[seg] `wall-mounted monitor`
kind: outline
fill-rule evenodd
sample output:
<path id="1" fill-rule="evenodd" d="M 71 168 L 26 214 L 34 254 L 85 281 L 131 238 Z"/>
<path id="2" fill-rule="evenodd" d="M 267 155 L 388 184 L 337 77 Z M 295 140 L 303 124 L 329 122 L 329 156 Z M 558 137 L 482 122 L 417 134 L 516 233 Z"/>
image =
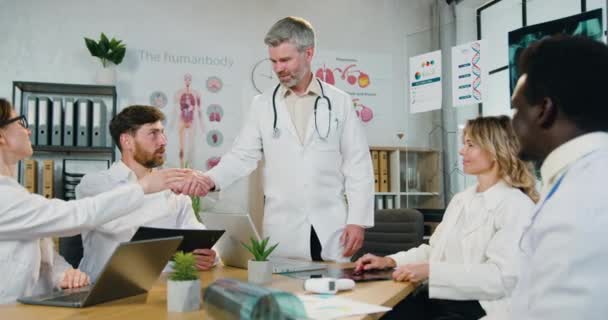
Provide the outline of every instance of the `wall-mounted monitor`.
<path id="1" fill-rule="evenodd" d="M 549 36 L 560 34 L 575 35 L 580 35 L 589 37 L 601 41 L 603 40 L 603 31 L 602 8 L 555 20 L 525 27 L 512 31 L 508 33 L 509 53 L 509 66 L 510 88 L 511 96 L 519 75 L 517 68 L 517 64 L 519 57 L 525 48 L 534 42 Z"/>

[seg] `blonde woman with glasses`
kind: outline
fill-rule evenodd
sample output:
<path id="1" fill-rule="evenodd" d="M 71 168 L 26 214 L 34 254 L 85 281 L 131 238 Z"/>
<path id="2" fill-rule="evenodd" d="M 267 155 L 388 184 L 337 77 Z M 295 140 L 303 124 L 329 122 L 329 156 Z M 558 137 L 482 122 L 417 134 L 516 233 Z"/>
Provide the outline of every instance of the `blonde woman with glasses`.
<path id="1" fill-rule="evenodd" d="M 384 319 L 478 319 L 487 316 L 491 318 L 509 318 L 509 295 L 517 280 L 514 260 L 521 221 L 531 212 L 538 195 L 535 189 L 535 180 L 527 164 L 517 158 L 519 144 L 508 116 L 482 117 L 468 121 L 464 130 L 463 145 L 459 153 L 462 157 L 464 172 L 477 178 L 475 185 L 454 196 L 445 212 L 443 219 L 433 234 L 428 245 L 424 244 L 406 251 L 383 257 L 366 254 L 356 262 L 356 268 L 362 271 L 374 269 L 396 268 L 392 277 L 397 281 L 407 281 L 415 283 L 424 283 L 386 315 Z"/>

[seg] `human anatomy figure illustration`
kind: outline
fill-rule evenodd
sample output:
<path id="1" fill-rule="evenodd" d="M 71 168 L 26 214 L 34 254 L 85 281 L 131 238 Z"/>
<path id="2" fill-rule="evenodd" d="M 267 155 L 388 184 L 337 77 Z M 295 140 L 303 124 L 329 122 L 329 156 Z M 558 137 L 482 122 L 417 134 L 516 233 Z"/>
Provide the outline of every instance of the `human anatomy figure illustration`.
<path id="1" fill-rule="evenodd" d="M 203 116 L 201 108 L 201 94 L 192 88 L 192 74 L 186 73 L 183 78 L 184 82 L 184 87 L 177 91 L 174 96 L 175 110 L 178 115 L 172 117 L 174 120 L 177 119 L 177 124 L 179 144 L 179 158 L 180 166 L 185 167 L 186 163 L 191 164 L 194 162 L 194 156 L 196 135 L 200 133 L 201 137 L 203 133 Z"/>

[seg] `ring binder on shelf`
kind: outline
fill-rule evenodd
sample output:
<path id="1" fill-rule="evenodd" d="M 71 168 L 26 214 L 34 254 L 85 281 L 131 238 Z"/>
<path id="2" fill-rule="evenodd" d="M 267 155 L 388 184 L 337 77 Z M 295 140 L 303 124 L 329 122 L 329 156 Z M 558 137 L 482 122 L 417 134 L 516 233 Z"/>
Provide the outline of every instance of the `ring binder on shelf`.
<path id="1" fill-rule="evenodd" d="M 108 127 L 107 120 L 107 112 L 105 104 L 101 100 L 97 100 L 93 102 L 92 117 L 92 147 L 106 147 L 106 132 Z"/>
<path id="2" fill-rule="evenodd" d="M 74 132 L 75 128 L 75 110 L 74 103 L 75 105 L 74 99 L 70 98 L 66 98 L 65 103 L 64 117 L 63 138 L 63 146 L 75 146 L 75 136 Z"/>
<path id="3" fill-rule="evenodd" d="M 49 113 L 49 109 L 51 102 L 49 98 L 45 97 L 38 97 L 38 115 L 37 138 L 37 145 L 45 146 L 49 145 L 50 139 L 49 128 L 50 130 L 49 121 L 50 123 Z"/>
<path id="4" fill-rule="evenodd" d="M 43 196 L 49 199 L 54 198 L 54 192 L 53 188 L 54 180 L 54 160 L 43 160 L 43 179 L 42 183 L 43 185 L 42 192 Z"/>
<path id="5" fill-rule="evenodd" d="M 63 117 L 62 100 L 59 98 L 54 98 L 52 101 L 52 115 L 51 120 L 52 118 L 51 125 L 52 130 L 51 133 L 51 145 L 56 146 L 61 146 L 63 137 Z"/>
<path id="6" fill-rule="evenodd" d="M 26 112 L 27 116 L 29 129 L 33 132 L 30 136 L 30 140 L 33 146 L 37 144 L 37 108 L 36 97 L 29 97 L 27 101 L 27 108 Z"/>
<path id="7" fill-rule="evenodd" d="M 380 187 L 380 192 L 390 192 L 389 183 L 389 167 L 388 152 L 386 151 L 381 151 L 377 154 L 379 154 L 379 169 Z"/>
<path id="8" fill-rule="evenodd" d="M 76 140 L 76 146 L 82 146 L 87 147 L 91 146 L 91 101 L 87 99 L 79 99 L 77 105 L 77 128 L 78 128 Z"/>
<path id="9" fill-rule="evenodd" d="M 32 159 L 26 159 L 24 162 L 25 171 L 24 169 L 24 181 L 23 183 L 25 188 L 31 193 L 37 193 L 37 161 Z"/>

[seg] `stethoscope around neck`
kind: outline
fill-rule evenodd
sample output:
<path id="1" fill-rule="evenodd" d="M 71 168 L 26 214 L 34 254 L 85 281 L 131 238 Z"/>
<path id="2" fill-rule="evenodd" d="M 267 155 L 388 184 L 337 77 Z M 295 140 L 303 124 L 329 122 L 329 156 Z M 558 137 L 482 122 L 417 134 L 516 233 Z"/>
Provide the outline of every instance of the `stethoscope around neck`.
<path id="1" fill-rule="evenodd" d="M 323 87 L 320 80 L 316 79 L 319 84 L 321 91 L 321 96 L 318 96 L 315 100 L 313 112 L 314 114 L 314 119 L 315 129 L 318 135 L 322 140 L 326 140 L 329 136 L 331 128 L 331 115 L 332 111 L 331 102 L 329 98 L 325 96 Z M 328 108 L 328 123 L 327 130 L 325 135 L 321 135 L 317 122 L 317 109 L 319 101 L 323 99 L 326 101 Z M 281 133 L 280 129 L 277 126 L 277 118 L 276 99 L 276 95 L 281 85 L 279 83 L 274 90 L 272 98 L 273 111 L 274 115 L 273 128 L 273 138 L 277 139 L 280 137 Z"/>

